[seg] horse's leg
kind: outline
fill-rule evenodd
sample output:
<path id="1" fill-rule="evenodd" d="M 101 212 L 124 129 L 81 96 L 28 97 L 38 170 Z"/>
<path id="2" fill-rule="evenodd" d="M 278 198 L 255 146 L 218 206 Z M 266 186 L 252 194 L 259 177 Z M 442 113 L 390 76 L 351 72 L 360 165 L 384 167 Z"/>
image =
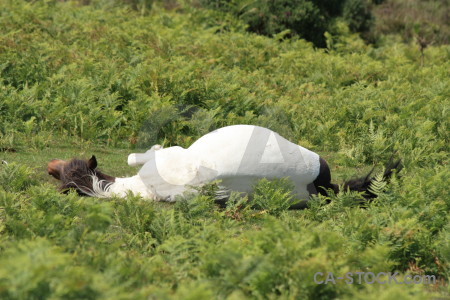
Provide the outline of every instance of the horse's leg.
<path id="1" fill-rule="evenodd" d="M 136 166 L 143 165 L 155 156 L 153 152 L 156 151 L 163 149 L 164 148 L 160 145 L 153 145 L 149 150 L 144 153 L 133 153 L 128 156 L 128 165 L 132 166 Z"/>

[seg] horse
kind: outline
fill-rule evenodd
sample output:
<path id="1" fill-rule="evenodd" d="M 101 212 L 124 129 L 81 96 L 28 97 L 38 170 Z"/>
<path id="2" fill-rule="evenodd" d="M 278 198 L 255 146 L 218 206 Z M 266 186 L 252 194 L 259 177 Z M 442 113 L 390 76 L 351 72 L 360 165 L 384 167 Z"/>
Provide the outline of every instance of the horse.
<path id="1" fill-rule="evenodd" d="M 133 166 L 142 166 L 136 175 L 124 178 L 109 176 L 97 169 L 97 160 L 94 155 L 88 160 L 73 159 L 69 161 L 54 159 L 47 164 L 48 173 L 61 182 L 60 190 L 64 192 L 74 188 L 79 195 L 107 198 L 114 196 L 124 197 L 130 192 L 148 199 L 160 201 L 176 201 L 177 197 L 192 188 L 214 181 L 218 181 L 219 189 L 216 196 L 218 200 L 226 200 L 231 191 L 250 194 L 257 180 L 264 178 L 270 179 L 289 178 L 294 186 L 292 196 L 299 201 L 292 204 L 291 209 L 301 209 L 306 208 L 311 195 L 318 194 L 329 196 L 330 191 L 336 194 L 340 192 L 339 185 L 331 183 L 331 174 L 329 166 L 325 160 L 316 153 L 289 141 L 270 129 L 252 125 L 232 125 L 215 130 L 201 137 L 186 149 L 178 146 L 164 148 L 160 145 L 154 145 L 144 153 L 133 153 L 128 156 L 128 165 Z M 373 169 L 366 176 L 349 180 L 343 184 L 343 189 L 360 192 L 367 201 L 376 197 L 369 188 L 373 180 L 371 176 Z M 394 163 L 390 163 L 385 169 L 383 179 L 388 181 L 394 172 L 398 172 L 401 168 L 400 160 Z"/>

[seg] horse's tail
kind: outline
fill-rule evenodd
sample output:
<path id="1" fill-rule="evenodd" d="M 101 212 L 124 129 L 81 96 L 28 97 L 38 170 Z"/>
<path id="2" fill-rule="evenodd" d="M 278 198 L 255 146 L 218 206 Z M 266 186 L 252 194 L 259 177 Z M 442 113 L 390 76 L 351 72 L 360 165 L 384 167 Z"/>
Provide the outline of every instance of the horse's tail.
<path id="1" fill-rule="evenodd" d="M 366 176 L 354 179 L 349 180 L 344 183 L 344 190 L 348 190 L 353 191 L 362 192 L 365 199 L 369 200 L 377 197 L 377 195 L 371 191 L 370 187 L 374 181 L 375 177 L 371 177 L 374 170 L 374 167 Z M 394 173 L 398 174 L 403 167 L 400 159 L 394 162 L 393 155 L 388 163 L 385 167 L 384 172 L 382 178 L 383 181 L 388 182 Z"/>

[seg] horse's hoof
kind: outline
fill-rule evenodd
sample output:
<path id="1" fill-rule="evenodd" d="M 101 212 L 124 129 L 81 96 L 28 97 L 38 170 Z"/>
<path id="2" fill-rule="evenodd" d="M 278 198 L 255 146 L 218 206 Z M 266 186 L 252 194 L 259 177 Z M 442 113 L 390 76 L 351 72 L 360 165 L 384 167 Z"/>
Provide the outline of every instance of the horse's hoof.
<path id="1" fill-rule="evenodd" d="M 136 166 L 138 165 L 137 160 L 137 155 L 133 153 L 129 155 L 128 158 L 128 165 L 131 166 Z"/>

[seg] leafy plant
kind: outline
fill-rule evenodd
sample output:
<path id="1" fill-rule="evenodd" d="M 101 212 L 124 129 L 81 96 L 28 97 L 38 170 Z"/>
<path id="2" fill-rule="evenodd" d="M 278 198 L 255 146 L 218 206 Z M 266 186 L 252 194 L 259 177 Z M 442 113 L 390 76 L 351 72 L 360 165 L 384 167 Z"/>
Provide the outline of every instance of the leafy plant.
<path id="1" fill-rule="evenodd" d="M 281 179 L 276 179 L 272 180 L 264 179 L 259 180 L 255 185 L 253 189 L 254 189 L 253 198 L 251 202 L 256 209 L 260 209 L 274 215 L 280 215 L 282 212 L 287 210 L 294 203 L 293 195 L 292 197 L 293 183 L 287 178 L 283 178 Z"/>
<path id="2" fill-rule="evenodd" d="M 16 192 L 25 190 L 31 186 L 38 184 L 37 180 L 33 177 L 33 173 L 31 169 L 25 166 L 14 163 L 4 164 L 0 165 L 0 186 L 3 190 L 8 191 L 12 191 Z"/>
<path id="3" fill-rule="evenodd" d="M 59 299 L 284 298 L 330 299 L 389 298 L 421 299 L 448 295 L 445 281 L 449 274 L 449 167 L 448 73 L 450 60 L 448 47 L 435 41 L 422 50 L 413 41 L 406 45 L 380 31 L 378 46 L 368 45 L 350 30 L 342 15 L 342 1 L 258 2 L 218 1 L 208 10 L 197 2 L 180 2 L 170 8 L 158 1 L 142 11 L 149 1 L 4 1 L 0 13 L 0 159 L 9 163 L 0 165 L 0 299 L 50 298 Z M 307 210 L 298 211 L 286 210 L 292 203 L 292 184 L 284 180 L 257 182 L 253 198 L 233 192 L 222 206 L 216 205 L 217 185 L 208 185 L 174 204 L 150 201 L 131 194 L 124 198 L 103 199 L 80 197 L 75 193 L 59 194 L 44 165 L 52 158 L 87 157 L 95 153 L 105 173 L 120 176 L 136 174 L 137 169 L 127 166 L 125 160 L 130 148 L 148 149 L 154 144 L 187 146 L 209 130 L 233 124 L 252 124 L 270 127 L 291 141 L 314 151 L 327 160 L 335 183 L 366 174 L 372 166 L 386 163 L 395 148 L 405 167 L 401 179 L 394 178 L 386 188 L 379 177 L 370 188 L 379 198 L 361 207 L 359 193 L 343 191 L 324 196 L 312 196 Z M 350 271 L 436 274 L 437 284 L 431 288 L 426 285 L 318 285 L 313 280 L 315 272 L 331 272 L 340 277 Z M 302 17 L 326 21 L 326 49 L 319 49 L 295 35 L 289 28 Z M 244 18 L 257 22 L 260 11 L 270 29 L 282 30 L 269 37 L 248 32 Z M 376 16 L 389 28 L 394 11 Z M 283 2 L 293 13 L 290 18 L 277 16 L 284 13 Z M 440 22 L 441 4 L 434 7 L 440 11 L 433 22 Z M 425 13 L 417 18 L 431 14 L 421 6 L 414 6 Z M 434 0 L 419 5 L 433 7 Z M 414 34 L 422 36 L 422 24 Z M 412 0 L 398 5 L 417 5 Z M 394 2 L 387 0 L 375 9 Z M 445 32 L 445 25 L 436 34 Z"/>

